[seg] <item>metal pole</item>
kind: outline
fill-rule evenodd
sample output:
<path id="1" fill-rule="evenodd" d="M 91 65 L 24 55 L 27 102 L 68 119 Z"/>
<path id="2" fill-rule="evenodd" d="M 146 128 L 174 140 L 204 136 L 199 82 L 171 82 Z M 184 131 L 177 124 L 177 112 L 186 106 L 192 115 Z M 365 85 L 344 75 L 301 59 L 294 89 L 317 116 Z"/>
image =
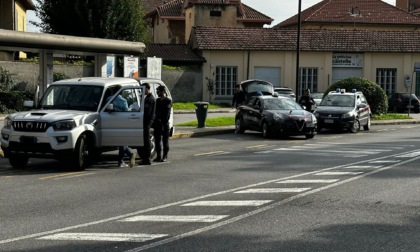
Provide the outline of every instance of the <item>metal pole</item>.
<path id="1" fill-rule="evenodd" d="M 301 22 L 301 0 L 299 0 L 298 9 L 298 19 L 297 38 L 296 57 L 296 100 L 298 103 L 300 95 L 299 92 L 299 83 L 300 67 L 299 69 L 300 61 L 300 40 Z"/>

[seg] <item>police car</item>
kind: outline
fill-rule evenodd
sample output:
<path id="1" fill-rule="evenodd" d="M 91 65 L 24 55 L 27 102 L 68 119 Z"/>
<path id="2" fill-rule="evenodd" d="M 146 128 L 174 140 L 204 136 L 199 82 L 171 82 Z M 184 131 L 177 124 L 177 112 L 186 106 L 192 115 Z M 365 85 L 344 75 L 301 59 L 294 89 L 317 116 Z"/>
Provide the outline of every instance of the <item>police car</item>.
<path id="1" fill-rule="evenodd" d="M 353 133 L 357 133 L 362 125 L 365 130 L 370 130 L 371 126 L 371 110 L 367 100 L 362 92 L 354 90 L 352 92 L 348 92 L 344 89 L 337 89 L 336 91 L 332 91 L 327 95 L 323 99 L 314 112 L 317 119 L 317 128 L 319 133 L 323 128 L 336 129 L 346 129 Z"/>

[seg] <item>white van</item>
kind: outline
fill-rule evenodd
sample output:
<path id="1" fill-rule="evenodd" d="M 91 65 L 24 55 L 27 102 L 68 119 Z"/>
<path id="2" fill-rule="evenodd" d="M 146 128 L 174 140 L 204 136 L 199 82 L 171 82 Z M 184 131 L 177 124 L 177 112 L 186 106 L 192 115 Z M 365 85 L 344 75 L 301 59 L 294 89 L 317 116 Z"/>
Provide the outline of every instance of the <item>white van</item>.
<path id="1" fill-rule="evenodd" d="M 68 79 L 55 82 L 48 87 L 41 99 L 33 110 L 11 114 L 4 119 L 4 126 L 1 130 L 1 147 L 5 156 L 13 167 L 26 167 L 29 158 L 52 158 L 64 161 L 76 170 L 81 170 L 98 161 L 99 156 L 102 152 L 115 149 L 119 146 L 127 145 L 141 152 L 144 145 L 143 137 L 144 91 L 142 84 L 148 82 L 151 86 L 151 90 L 156 98 L 156 86 L 165 86 L 169 98 L 171 94 L 162 80 L 142 78 L 118 78 L 88 77 L 86 78 Z M 113 99 L 120 94 L 127 100 L 130 111 L 120 111 L 110 110 L 108 104 L 112 103 Z M 106 90 L 118 85 L 122 88 L 109 99 L 107 99 Z M 152 151 L 152 157 L 155 153 L 153 135 L 151 135 Z M 173 134 L 173 112 L 172 110 L 170 125 Z M 25 105 L 32 107 L 35 102 L 27 101 Z"/>

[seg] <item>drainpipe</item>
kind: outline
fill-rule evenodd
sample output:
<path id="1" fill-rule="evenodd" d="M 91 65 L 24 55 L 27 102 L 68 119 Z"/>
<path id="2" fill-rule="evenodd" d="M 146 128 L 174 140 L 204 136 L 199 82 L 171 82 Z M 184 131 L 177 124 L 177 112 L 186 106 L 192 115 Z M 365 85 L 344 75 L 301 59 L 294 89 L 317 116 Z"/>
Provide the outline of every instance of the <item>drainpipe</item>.
<path id="1" fill-rule="evenodd" d="M 13 0 L 12 3 L 12 30 L 17 31 L 16 26 L 15 19 L 16 21 L 16 9 L 15 4 L 16 6 L 16 0 Z"/>
<path id="2" fill-rule="evenodd" d="M 247 69 L 246 78 L 248 81 L 249 77 L 250 65 L 250 55 L 251 53 L 249 49 L 248 51 L 248 55 L 247 64 Z"/>

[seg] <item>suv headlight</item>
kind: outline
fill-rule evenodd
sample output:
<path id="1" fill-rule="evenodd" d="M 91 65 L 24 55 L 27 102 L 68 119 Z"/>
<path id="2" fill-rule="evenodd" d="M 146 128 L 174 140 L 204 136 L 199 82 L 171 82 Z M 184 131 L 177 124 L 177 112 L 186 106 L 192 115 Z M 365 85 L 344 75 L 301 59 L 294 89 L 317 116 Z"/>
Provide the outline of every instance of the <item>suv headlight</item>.
<path id="1" fill-rule="evenodd" d="M 4 120 L 4 126 L 7 127 L 11 127 L 13 123 L 13 121 L 8 117 L 7 116 Z"/>
<path id="2" fill-rule="evenodd" d="M 353 112 L 349 112 L 347 113 L 342 115 L 342 119 L 346 119 L 349 118 L 354 117 L 354 113 Z"/>
<path id="3" fill-rule="evenodd" d="M 55 131 L 62 131 L 71 130 L 76 127 L 76 124 L 74 120 L 63 120 L 65 121 L 60 121 L 54 122 L 53 121 L 52 126 Z"/>

